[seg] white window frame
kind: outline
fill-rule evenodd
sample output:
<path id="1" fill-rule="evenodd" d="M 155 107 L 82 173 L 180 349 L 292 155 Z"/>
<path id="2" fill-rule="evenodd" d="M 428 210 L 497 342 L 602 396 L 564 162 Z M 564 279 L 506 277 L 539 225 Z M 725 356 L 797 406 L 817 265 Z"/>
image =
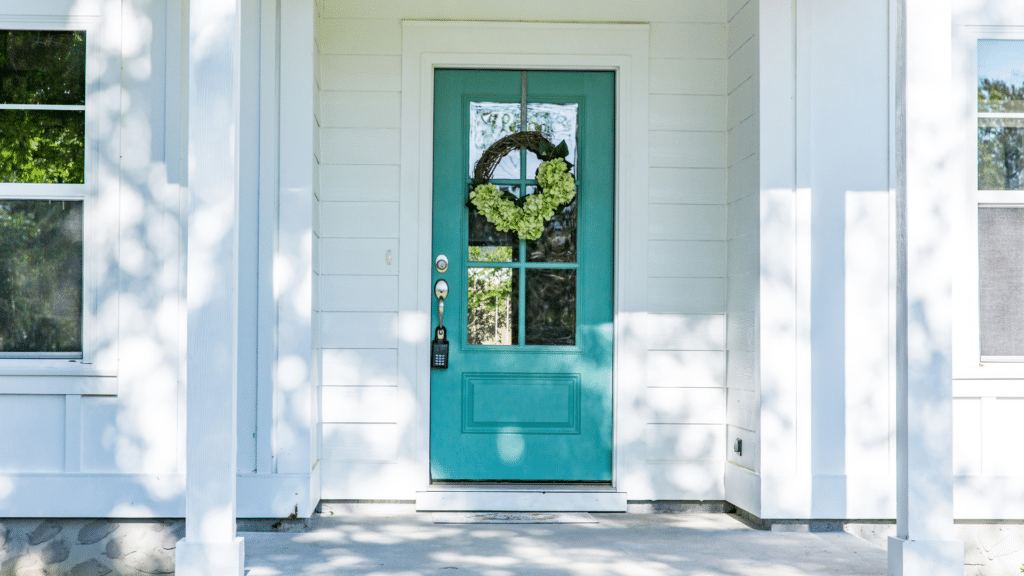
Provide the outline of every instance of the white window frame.
<path id="1" fill-rule="evenodd" d="M 0 198 L 34 200 L 70 200 L 83 202 L 83 279 L 82 358 L 26 357 L 0 359 L 0 394 L 70 394 L 115 395 L 117 390 L 118 279 L 103 278 L 102 268 L 116 262 L 119 194 L 117 167 L 100 169 L 101 140 L 104 144 L 103 152 L 119 161 L 119 122 L 110 122 L 111 118 L 120 119 L 120 41 L 112 46 L 100 36 L 111 33 L 108 21 L 97 16 L 0 16 L 0 30 L 78 30 L 86 33 L 86 65 L 84 184 L 42 184 L 0 183 Z M 0 105 L 0 107 L 24 109 L 24 105 Z M 101 138 L 100 129 L 106 130 L 107 135 Z"/>
<path id="2" fill-rule="evenodd" d="M 953 379 L 974 381 L 997 379 L 1024 379 L 1024 357 L 982 357 L 980 348 L 979 231 L 978 212 L 981 207 L 1024 207 L 1024 191 L 987 191 L 978 189 L 978 122 L 980 116 L 977 109 L 978 61 L 978 41 L 991 40 L 1018 40 L 1024 43 L 1024 26 L 972 26 L 957 27 L 954 32 L 954 45 L 953 97 L 957 112 L 954 116 L 958 137 L 953 149 L 963 151 L 962 160 L 959 169 L 962 194 L 957 209 L 956 225 L 957 249 L 953 271 Z M 977 386 L 969 382 L 964 382 L 965 390 Z M 971 396 L 976 396 L 979 391 L 974 389 Z"/>

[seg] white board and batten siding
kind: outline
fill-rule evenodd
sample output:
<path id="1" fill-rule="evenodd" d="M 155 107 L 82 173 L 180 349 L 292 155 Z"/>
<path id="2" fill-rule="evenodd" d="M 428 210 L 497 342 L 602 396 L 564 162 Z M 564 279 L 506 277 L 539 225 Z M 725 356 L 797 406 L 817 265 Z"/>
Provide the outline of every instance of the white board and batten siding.
<path id="1" fill-rule="evenodd" d="M 324 498 L 408 498 L 401 476 L 413 462 L 412 415 L 397 373 L 398 319 L 399 134 L 401 87 L 401 19 L 516 19 L 570 21 L 577 17 L 568 7 L 539 1 L 517 6 L 514 14 L 499 5 L 462 1 L 442 7 L 432 2 L 405 1 L 371 9 L 357 2 L 325 2 L 320 24 L 321 72 L 321 322 L 323 352 L 322 423 L 322 493 Z M 648 297 L 649 321 L 644 470 L 624 471 L 638 491 L 629 493 L 629 499 L 724 499 L 726 423 L 727 178 L 727 57 L 726 6 L 723 2 L 677 2 L 665 0 L 640 8 L 602 0 L 588 8 L 588 21 L 650 21 L 650 181 L 648 215 Z"/>

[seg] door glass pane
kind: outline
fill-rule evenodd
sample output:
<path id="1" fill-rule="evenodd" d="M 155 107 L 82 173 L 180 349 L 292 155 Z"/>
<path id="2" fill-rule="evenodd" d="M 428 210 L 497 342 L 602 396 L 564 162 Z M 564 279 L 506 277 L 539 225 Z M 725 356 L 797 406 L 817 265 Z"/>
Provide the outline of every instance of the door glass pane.
<path id="1" fill-rule="evenodd" d="M 526 253 L 528 262 L 545 262 L 572 263 L 576 262 L 577 246 L 577 197 L 573 199 L 560 213 L 556 214 L 546 223 L 545 228 L 540 238 L 526 243 Z"/>
<path id="2" fill-rule="evenodd" d="M 1024 119 L 1012 118 L 979 118 L 978 139 L 978 186 L 980 190 L 1024 190 Z"/>
<path id="3" fill-rule="evenodd" d="M 84 163 L 85 113 L 81 111 L 29 110 L 5 109 L 0 111 L 0 182 L 41 183 L 84 183 Z"/>
<path id="4" fill-rule="evenodd" d="M 469 268 L 467 288 L 467 343 L 471 345 L 518 345 L 519 290 L 518 286 L 519 270 L 510 268 Z"/>
<path id="5" fill-rule="evenodd" d="M 526 345 L 553 345 L 570 346 L 575 344 L 576 326 L 576 270 L 552 269 L 528 269 L 526 273 Z"/>
<path id="6" fill-rule="evenodd" d="M 0 200 L 0 353 L 29 353 L 80 352 L 82 348 L 83 224 L 83 205 L 82 201 Z"/>
<path id="7" fill-rule="evenodd" d="M 1024 356 L 1024 260 L 1021 256 L 1024 252 L 1024 207 L 981 207 L 979 211 L 979 262 L 980 332 L 981 356 Z"/>
<path id="8" fill-rule="evenodd" d="M 518 237 L 513 232 L 501 232 L 475 209 L 471 207 L 469 211 L 468 240 L 469 249 L 467 258 L 471 262 L 513 262 L 519 260 L 519 246 Z M 520 188 L 516 186 L 497 186 L 500 190 L 509 192 L 518 197 Z"/>
<path id="9" fill-rule="evenodd" d="M 0 30 L 0 90 L 0 104 L 28 104 L 85 105 L 85 31 L 73 31 Z"/>
<path id="10" fill-rule="evenodd" d="M 1024 112 L 1024 40 L 980 40 L 978 44 L 978 112 L 1006 112 L 1019 113 Z"/>
<path id="11" fill-rule="evenodd" d="M 470 118 L 469 159 L 468 173 L 472 175 L 478 162 L 484 151 L 498 140 L 519 130 L 521 109 L 520 104 L 514 103 L 470 102 Z M 520 179 L 520 155 L 514 151 L 503 158 L 493 172 L 492 179 Z"/>
<path id="12" fill-rule="evenodd" d="M 574 165 L 572 172 L 576 174 L 577 154 L 578 104 L 531 103 L 527 105 L 527 115 L 529 130 L 534 131 L 540 131 L 552 144 L 557 146 L 560 142 L 565 141 L 569 150 L 566 160 Z M 527 175 L 533 179 L 541 161 L 533 152 L 527 152 Z"/>

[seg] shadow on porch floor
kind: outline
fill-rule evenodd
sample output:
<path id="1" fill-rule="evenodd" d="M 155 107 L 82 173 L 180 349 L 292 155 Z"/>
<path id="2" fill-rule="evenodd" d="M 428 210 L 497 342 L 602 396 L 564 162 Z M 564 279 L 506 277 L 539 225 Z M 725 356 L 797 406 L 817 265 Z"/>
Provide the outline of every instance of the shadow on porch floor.
<path id="1" fill-rule="evenodd" d="M 886 573 L 886 553 L 847 533 L 780 533 L 754 530 L 726 514 L 592 514 L 599 522 L 590 524 L 434 524 L 431 514 L 396 509 L 316 515 L 305 532 L 239 532 L 245 539 L 247 576 L 358 574 L 377 576 L 506 576 L 529 575 L 560 576 L 806 576 L 814 575 L 881 576 Z"/>

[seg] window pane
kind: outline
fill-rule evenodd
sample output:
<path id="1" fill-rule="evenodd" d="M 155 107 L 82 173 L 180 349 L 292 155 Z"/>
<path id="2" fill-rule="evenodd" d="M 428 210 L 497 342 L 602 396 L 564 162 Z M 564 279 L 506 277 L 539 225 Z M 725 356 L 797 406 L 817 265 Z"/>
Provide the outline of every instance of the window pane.
<path id="1" fill-rule="evenodd" d="M 1024 207 L 979 207 L 979 262 L 980 274 L 979 283 L 981 355 L 986 356 L 1024 356 L 1024 252 Z"/>
<path id="2" fill-rule="evenodd" d="M 574 165 L 572 172 L 576 174 L 575 165 L 577 161 L 577 146 L 578 104 L 574 103 L 568 104 L 534 103 L 527 105 L 527 114 L 529 130 L 534 131 L 539 131 L 556 147 L 560 142 L 565 141 L 569 150 L 566 160 Z M 533 152 L 527 152 L 527 177 L 534 178 L 541 161 Z"/>
<path id="3" fill-rule="evenodd" d="M 980 40 L 978 44 L 978 112 L 1024 112 L 1024 40 Z"/>
<path id="4" fill-rule="evenodd" d="M 84 183 L 84 159 L 85 113 L 81 111 L 27 110 L 9 110 L 0 110 L 0 182 L 43 183 Z"/>
<path id="5" fill-rule="evenodd" d="M 83 210 L 82 201 L 0 200 L 0 353 L 21 352 L 78 352 L 82 350 Z"/>
<path id="6" fill-rule="evenodd" d="M 570 346 L 575 344 L 576 322 L 576 270 L 542 269 L 531 269 L 526 271 L 526 345 L 555 345 Z"/>
<path id="7" fill-rule="evenodd" d="M 472 175 L 478 162 L 484 151 L 499 139 L 519 131 L 521 108 L 518 103 L 471 102 L 470 107 L 470 144 L 468 173 Z M 516 151 L 512 151 L 503 158 L 496 167 L 492 175 L 492 179 L 520 179 L 520 154 Z"/>
<path id="8" fill-rule="evenodd" d="M 467 312 L 467 343 L 471 345 L 518 345 L 518 286 L 519 270 L 510 268 L 468 268 Z"/>
<path id="9" fill-rule="evenodd" d="M 534 241 L 528 241 L 526 245 L 527 262 L 546 262 L 569 263 L 576 262 L 577 238 L 577 196 L 560 212 L 547 221 L 541 237 Z"/>
<path id="10" fill-rule="evenodd" d="M 85 31 L 0 30 L 0 104 L 40 104 L 85 105 Z"/>
<path id="11" fill-rule="evenodd" d="M 468 243 L 469 247 L 468 261 L 497 262 L 514 262 L 519 260 L 519 244 L 517 235 L 512 232 L 501 232 L 474 208 L 470 206 L 469 213 Z M 516 186 L 510 186 L 498 185 L 499 190 L 511 193 L 518 198 L 520 194 L 520 188 Z"/>

